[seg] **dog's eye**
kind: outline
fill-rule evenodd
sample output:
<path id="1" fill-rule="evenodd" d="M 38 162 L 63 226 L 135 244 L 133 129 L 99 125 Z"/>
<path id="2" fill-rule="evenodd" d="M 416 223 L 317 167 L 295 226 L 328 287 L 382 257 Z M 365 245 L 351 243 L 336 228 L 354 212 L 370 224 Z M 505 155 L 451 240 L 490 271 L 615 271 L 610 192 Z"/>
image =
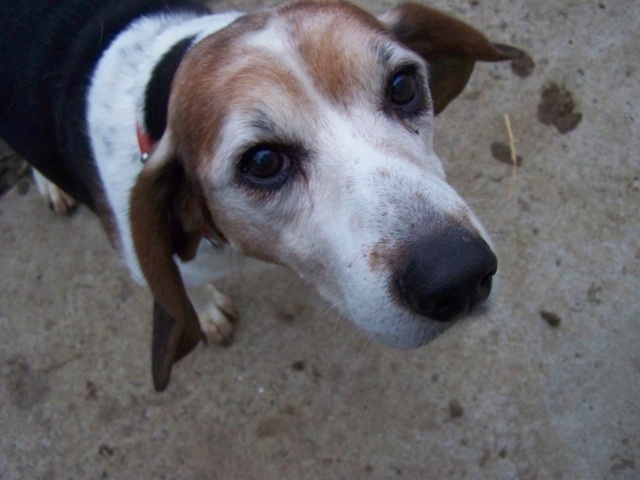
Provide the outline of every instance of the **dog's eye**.
<path id="1" fill-rule="evenodd" d="M 408 104 L 415 100 L 419 93 L 418 85 L 415 76 L 409 73 L 401 71 L 395 74 L 392 78 L 389 85 L 389 98 L 394 105 L 400 107 Z"/>
<path id="2" fill-rule="evenodd" d="M 288 156 L 281 151 L 265 146 L 258 146 L 246 152 L 243 156 L 241 162 L 241 171 L 248 180 L 257 185 L 277 188 L 286 180 L 287 172 L 290 166 L 290 160 Z"/>
<path id="3" fill-rule="evenodd" d="M 407 117 L 420 114 L 428 107 L 427 103 L 428 97 L 425 96 L 422 79 L 415 66 L 407 66 L 395 72 L 391 77 L 387 83 L 386 92 L 386 100 L 385 105 L 398 116 L 403 117 Z"/>

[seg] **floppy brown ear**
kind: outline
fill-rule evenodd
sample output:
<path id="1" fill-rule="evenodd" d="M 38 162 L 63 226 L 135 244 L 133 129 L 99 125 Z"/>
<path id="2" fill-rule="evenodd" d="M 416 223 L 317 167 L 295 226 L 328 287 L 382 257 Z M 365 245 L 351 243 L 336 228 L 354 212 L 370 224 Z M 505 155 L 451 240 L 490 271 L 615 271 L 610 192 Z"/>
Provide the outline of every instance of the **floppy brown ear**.
<path id="1" fill-rule="evenodd" d="M 152 156 L 139 177 L 132 191 L 130 203 L 130 220 L 135 251 L 143 274 L 154 296 L 152 353 L 152 372 L 155 389 L 160 392 L 167 387 L 173 364 L 191 352 L 203 337 L 196 313 L 188 297 L 178 268 L 174 258 L 175 253 L 184 261 L 194 258 L 205 225 L 203 203 L 197 189 L 187 178 L 180 162 L 175 159 L 158 162 Z"/>
<path id="2" fill-rule="evenodd" d="M 492 43 L 481 33 L 465 23 L 443 12 L 415 3 L 405 3 L 384 14 L 381 19 L 400 42 L 423 57 L 429 65 L 429 84 L 434 104 L 434 111 L 436 115 L 443 111 L 448 104 L 462 92 L 470 77 L 476 61 L 496 62 L 520 58 L 525 52 L 510 46 Z"/>

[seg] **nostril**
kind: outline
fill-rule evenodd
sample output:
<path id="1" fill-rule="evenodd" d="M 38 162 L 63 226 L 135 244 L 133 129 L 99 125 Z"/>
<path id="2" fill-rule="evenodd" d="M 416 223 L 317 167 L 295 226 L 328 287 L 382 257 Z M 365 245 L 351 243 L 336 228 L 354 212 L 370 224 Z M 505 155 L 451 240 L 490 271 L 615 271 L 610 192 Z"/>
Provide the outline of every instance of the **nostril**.
<path id="1" fill-rule="evenodd" d="M 480 304 L 484 302 L 489 296 L 491 292 L 492 286 L 493 277 L 495 273 L 495 269 L 493 271 L 487 274 L 481 279 L 475 292 L 470 299 L 470 308 L 474 308 L 475 306 Z"/>
<path id="2" fill-rule="evenodd" d="M 485 275 L 481 280 L 479 285 L 480 289 L 481 292 L 490 291 L 490 290 L 492 286 L 492 280 L 495 273 L 495 271 L 494 271 Z"/>

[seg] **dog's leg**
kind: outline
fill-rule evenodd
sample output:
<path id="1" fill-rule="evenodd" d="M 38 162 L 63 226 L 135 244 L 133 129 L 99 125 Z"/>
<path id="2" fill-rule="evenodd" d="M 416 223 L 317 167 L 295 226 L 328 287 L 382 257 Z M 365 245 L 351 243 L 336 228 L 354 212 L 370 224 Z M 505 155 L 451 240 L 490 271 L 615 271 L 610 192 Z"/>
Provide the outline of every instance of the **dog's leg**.
<path id="1" fill-rule="evenodd" d="M 266 268 L 272 268 L 273 266 L 237 253 L 233 253 L 227 248 L 221 249 L 212 247 L 207 241 L 201 241 L 196 257 L 193 261 L 178 264 L 182 276 L 187 286 L 187 293 L 197 313 L 201 328 L 204 333 L 208 343 L 217 343 L 228 344 L 232 337 L 238 315 L 232 302 L 229 298 L 214 287 L 213 282 L 229 275 L 241 277 Z"/>
<path id="2" fill-rule="evenodd" d="M 35 169 L 33 169 L 33 176 L 40 193 L 48 202 L 49 206 L 55 213 L 62 214 L 70 214 L 78 203 L 69 195 Z"/>
<path id="3" fill-rule="evenodd" d="M 207 282 L 197 287 L 188 287 L 189 296 L 197 313 L 201 328 L 209 344 L 215 343 L 227 345 L 231 342 L 236 321 L 238 316 L 234 305 L 229 297 L 219 291 L 211 283 Z"/>

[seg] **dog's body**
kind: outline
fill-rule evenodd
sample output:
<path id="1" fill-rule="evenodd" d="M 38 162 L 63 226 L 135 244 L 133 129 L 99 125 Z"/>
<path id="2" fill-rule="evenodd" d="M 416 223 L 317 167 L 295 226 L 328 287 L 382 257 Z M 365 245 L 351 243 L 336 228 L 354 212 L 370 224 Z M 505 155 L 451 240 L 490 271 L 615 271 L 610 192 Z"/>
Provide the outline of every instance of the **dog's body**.
<path id="1" fill-rule="evenodd" d="M 377 19 L 358 8 L 341 2 L 296 3 L 245 16 L 238 13 L 211 15 L 200 5 L 180 0 L 153 1 L 65 0 L 12 4 L 1 2 L 0 56 L 10 67 L 0 79 L 0 135 L 60 189 L 96 211 L 137 279 L 149 286 L 155 298 L 153 362 L 155 388 L 166 387 L 172 364 L 195 347 L 203 332 L 211 340 L 228 340 L 234 314 L 231 302 L 206 282 L 221 272 L 207 263 L 221 250 L 231 249 L 257 259 L 289 267 L 318 287 L 323 296 L 370 334 L 390 344 L 406 348 L 424 344 L 450 325 L 452 320 L 487 299 L 497 264 L 484 228 L 444 179 L 441 164 L 432 148 L 432 119 L 464 88 L 476 60 L 495 61 L 514 59 L 520 52 L 510 47 L 491 44 L 469 26 L 425 7 L 407 4 Z M 204 282 L 211 296 L 195 311 L 183 285 Z M 55 204 L 60 192 L 40 179 Z"/>

